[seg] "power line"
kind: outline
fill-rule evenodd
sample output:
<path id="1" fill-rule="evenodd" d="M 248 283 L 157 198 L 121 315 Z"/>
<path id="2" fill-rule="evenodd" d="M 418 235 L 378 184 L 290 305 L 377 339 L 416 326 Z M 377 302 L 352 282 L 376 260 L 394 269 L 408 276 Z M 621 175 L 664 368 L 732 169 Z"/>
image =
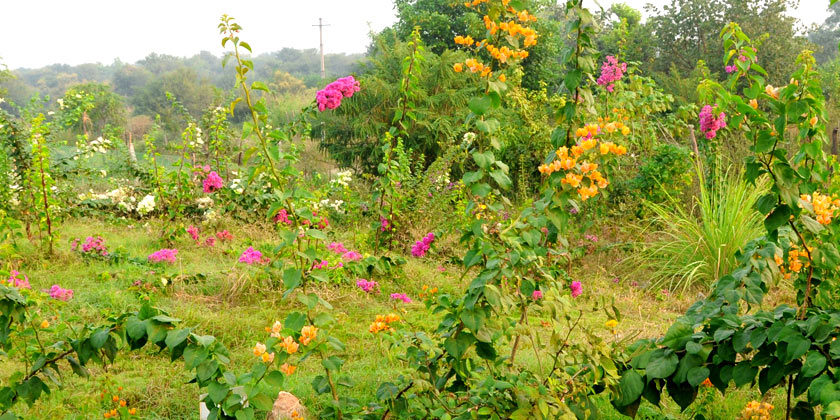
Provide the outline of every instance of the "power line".
<path id="1" fill-rule="evenodd" d="M 323 27 L 326 26 L 330 26 L 330 25 L 322 23 L 322 18 L 319 18 L 319 25 L 311 25 L 314 26 L 318 26 L 320 35 L 320 44 L 321 66 L 321 78 L 324 79 L 326 78 L 325 67 L 324 51 L 323 36 Z"/>

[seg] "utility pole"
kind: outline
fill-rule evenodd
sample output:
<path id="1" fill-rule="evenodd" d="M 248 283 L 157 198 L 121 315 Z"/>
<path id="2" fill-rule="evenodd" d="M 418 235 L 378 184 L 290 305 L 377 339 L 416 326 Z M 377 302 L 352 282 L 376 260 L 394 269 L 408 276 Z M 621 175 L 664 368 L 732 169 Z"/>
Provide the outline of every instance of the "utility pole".
<path id="1" fill-rule="evenodd" d="M 322 24 L 322 18 L 319 18 L 319 25 L 311 25 L 314 26 L 319 26 L 320 38 L 321 72 L 321 78 L 324 79 L 326 78 L 325 67 L 324 53 L 323 34 L 323 26 L 331 26 Z"/>

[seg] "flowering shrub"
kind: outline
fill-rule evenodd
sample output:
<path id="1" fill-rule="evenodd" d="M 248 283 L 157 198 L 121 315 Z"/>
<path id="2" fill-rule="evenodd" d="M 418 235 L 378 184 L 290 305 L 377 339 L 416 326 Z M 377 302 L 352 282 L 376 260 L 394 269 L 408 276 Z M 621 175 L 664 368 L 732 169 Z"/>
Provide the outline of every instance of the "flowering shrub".
<path id="1" fill-rule="evenodd" d="M 79 252 L 84 256 L 89 257 L 103 257 L 107 258 L 109 255 L 108 249 L 105 244 L 105 240 L 100 236 L 88 236 L 83 243 L 78 239 L 74 239 L 71 243 L 71 250 Z"/>
<path id="2" fill-rule="evenodd" d="M 154 263 L 167 262 L 171 264 L 176 263 L 177 259 L 178 249 L 168 249 L 164 248 L 154 252 L 147 257 L 148 260 Z"/>
<path id="3" fill-rule="evenodd" d="M 326 109 L 334 109 L 340 106 L 342 99 L 352 97 L 354 93 L 360 90 L 359 82 L 351 75 L 336 80 L 327 85 L 324 89 L 320 90 L 316 93 L 316 99 L 318 110 L 323 111 Z"/>
<path id="4" fill-rule="evenodd" d="M 393 313 L 386 315 L 377 315 L 374 322 L 371 323 L 369 327 L 369 332 L 373 334 L 377 334 L 383 331 L 392 331 L 394 330 L 391 325 L 392 324 L 400 321 L 400 317 Z"/>

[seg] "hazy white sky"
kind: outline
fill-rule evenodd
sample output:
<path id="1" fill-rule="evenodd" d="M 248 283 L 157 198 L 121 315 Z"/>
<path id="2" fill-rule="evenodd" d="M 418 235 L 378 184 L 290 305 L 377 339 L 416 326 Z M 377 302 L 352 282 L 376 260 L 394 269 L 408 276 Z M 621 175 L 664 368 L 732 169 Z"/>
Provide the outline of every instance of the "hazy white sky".
<path id="1" fill-rule="evenodd" d="M 116 57 L 125 62 L 134 62 L 153 52 L 187 57 L 205 49 L 219 55 L 222 51 L 216 25 L 223 12 L 235 17 L 243 27 L 242 38 L 248 41 L 257 54 L 287 47 L 302 48 L 318 48 L 318 28 L 313 26 L 321 16 L 329 27 L 324 28 L 325 52 L 363 52 L 368 44 L 368 32 L 372 29 L 377 31 L 395 22 L 392 0 L 146 0 L 0 0 L 6 41 L 0 43 L 0 61 L 11 68 L 36 67 L 54 63 L 79 64 L 89 62 L 111 63 Z M 803 0 L 799 9 L 790 13 L 807 23 L 823 22 L 828 0 Z M 600 4 L 605 8 L 614 2 L 621 1 L 640 9 L 648 2 L 661 5 L 671 0 L 600 0 Z"/>

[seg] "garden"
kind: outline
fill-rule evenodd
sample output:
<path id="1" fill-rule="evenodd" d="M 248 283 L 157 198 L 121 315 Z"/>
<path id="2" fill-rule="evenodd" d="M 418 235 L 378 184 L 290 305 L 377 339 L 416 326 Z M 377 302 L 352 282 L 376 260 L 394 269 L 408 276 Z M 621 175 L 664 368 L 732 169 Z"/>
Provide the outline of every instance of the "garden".
<path id="1" fill-rule="evenodd" d="M 373 40 L 378 49 L 357 71 L 290 91 L 291 77 L 266 81 L 247 40 L 249 31 L 228 14 L 216 21 L 229 90 L 216 90 L 211 105 L 199 110 L 169 91 L 158 99 L 165 108 L 138 137 L 114 121 L 121 98 L 106 85 L 80 84 L 53 99 L 35 94 L 29 102 L 4 101 L 0 115 L 0 420 L 121 418 L 165 419 L 840 419 L 840 168 L 836 151 L 840 67 L 809 49 L 766 58 L 767 35 L 729 20 L 705 36 L 716 49 L 689 74 L 659 80 L 644 72 L 654 60 L 634 60 L 640 23 L 624 8 L 610 24 L 588 1 L 471 0 L 466 2 L 396 1 L 400 13 L 427 13 L 420 4 L 432 4 L 458 31 L 440 30 L 441 20 L 415 18 Z"/>

